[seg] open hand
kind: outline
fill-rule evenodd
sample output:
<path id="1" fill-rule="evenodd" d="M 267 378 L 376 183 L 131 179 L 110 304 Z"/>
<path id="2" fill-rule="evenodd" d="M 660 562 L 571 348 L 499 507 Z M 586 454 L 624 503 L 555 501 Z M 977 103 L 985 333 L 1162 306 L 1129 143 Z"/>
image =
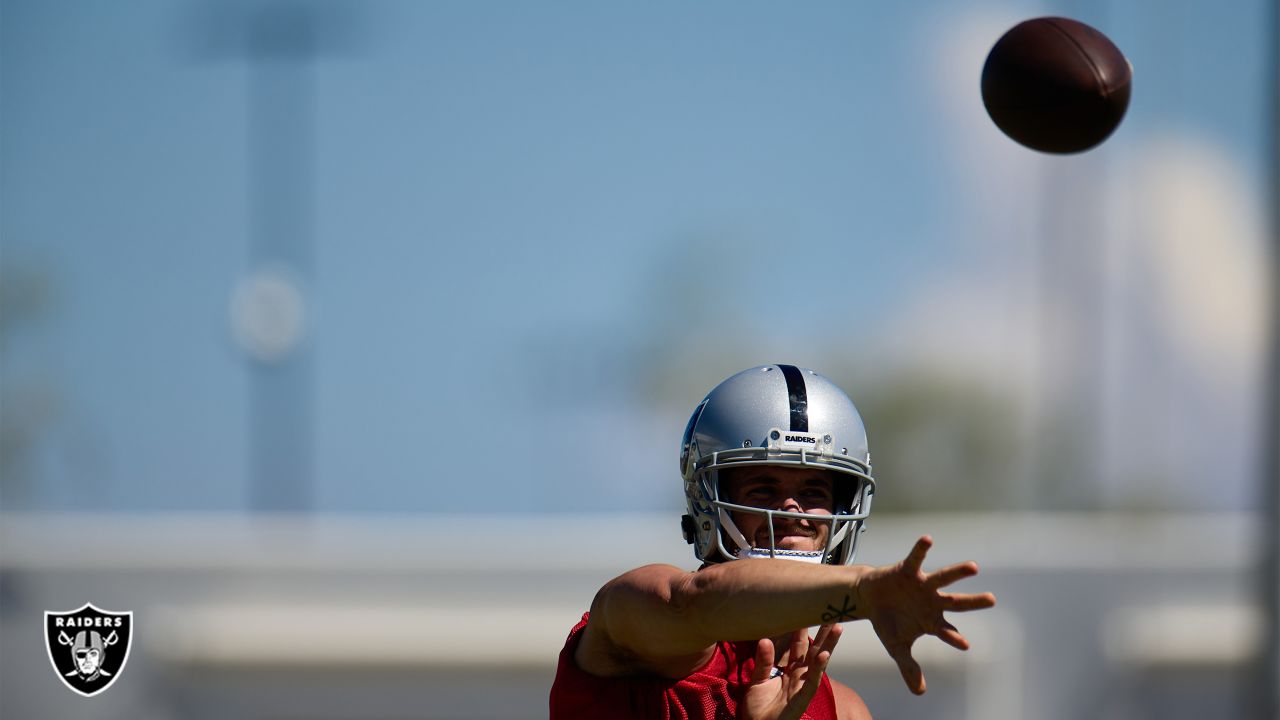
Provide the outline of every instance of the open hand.
<path id="1" fill-rule="evenodd" d="M 916 543 L 905 560 L 895 565 L 878 568 L 861 580 L 859 592 L 874 630 L 887 651 L 897 664 L 904 680 L 911 691 L 917 695 L 925 693 L 926 685 L 922 670 L 911 654 L 912 644 L 922 635 L 934 635 L 957 649 L 968 650 L 969 642 L 943 616 L 943 611 L 960 612 L 990 608 L 996 604 L 992 593 L 972 594 L 955 594 L 940 592 L 941 588 L 978 573 L 977 563 L 969 562 L 952 565 L 927 575 L 921 569 L 925 557 L 932 544 L 931 537 L 923 536 Z"/>
<path id="2" fill-rule="evenodd" d="M 755 667 L 752 678 L 743 695 L 738 707 L 738 719 L 743 720 L 795 720 L 803 714 L 819 688 L 822 676 L 842 632 L 841 625 L 823 625 L 811 643 L 805 628 L 793 632 L 787 662 L 779 667 L 780 674 L 774 674 L 776 651 L 773 641 L 767 638 L 758 641 L 755 656 Z"/>

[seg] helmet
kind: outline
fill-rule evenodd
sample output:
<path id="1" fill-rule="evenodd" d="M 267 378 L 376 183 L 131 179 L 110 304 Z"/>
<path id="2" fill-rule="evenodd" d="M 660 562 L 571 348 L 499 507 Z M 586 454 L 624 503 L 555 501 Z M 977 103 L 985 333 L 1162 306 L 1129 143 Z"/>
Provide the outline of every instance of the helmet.
<path id="1" fill-rule="evenodd" d="M 73 653 L 86 650 L 95 650 L 102 652 L 105 646 L 101 634 L 97 631 L 87 631 L 81 630 L 76 634 L 72 646 Z"/>
<path id="2" fill-rule="evenodd" d="M 853 403 L 839 387 L 817 372 L 788 365 L 765 365 L 737 373 L 716 386 L 695 409 L 684 432 L 679 460 L 689 512 L 681 519 L 686 541 L 695 546 L 696 557 L 709 563 L 751 557 L 776 557 L 845 565 L 853 563 L 858 538 L 870 511 L 874 490 L 865 427 Z M 720 490 L 720 470 L 753 465 L 813 467 L 833 471 L 836 506 L 832 515 L 755 508 L 726 502 Z M 776 516 L 830 524 L 826 549 L 814 553 L 776 548 L 772 528 Z M 732 520 L 731 511 L 766 515 L 770 528 L 770 548 L 754 548 Z"/>
<path id="3" fill-rule="evenodd" d="M 76 666 L 75 671 L 84 676 L 94 676 L 101 672 L 101 665 L 104 659 L 106 644 L 98 631 L 94 630 L 87 631 L 81 630 L 76 635 L 72 644 L 72 653 Z"/>

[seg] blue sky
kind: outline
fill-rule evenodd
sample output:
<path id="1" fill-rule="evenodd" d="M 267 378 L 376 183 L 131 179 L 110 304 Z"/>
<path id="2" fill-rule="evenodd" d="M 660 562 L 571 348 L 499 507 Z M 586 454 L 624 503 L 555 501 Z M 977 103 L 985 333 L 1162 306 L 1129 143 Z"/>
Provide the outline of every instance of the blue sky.
<path id="1" fill-rule="evenodd" d="M 252 365 L 232 339 L 228 308 L 235 285 L 258 265 L 251 241 L 255 193 L 309 244 L 311 262 L 298 273 L 306 303 L 313 475 L 306 505 L 319 510 L 426 511 L 670 508 L 678 502 L 674 452 L 685 414 L 714 382 L 752 363 L 788 360 L 816 364 L 835 355 L 885 362 L 868 348 L 895 342 L 903 308 L 987 262 L 971 243 L 991 229 L 975 221 L 1005 200 L 972 179 L 1013 167 L 1012 178 L 1083 167 L 1113 188 L 1143 163 L 1144 137 L 1198 137 L 1261 199 L 1266 101 L 1265 3 L 730 3 L 301 3 L 319 22 L 317 60 L 309 65 L 248 62 L 240 29 L 270 3 L 2 1 L 0 17 L 0 264 L 12 272 L 36 272 L 50 283 L 50 307 L 6 337 L 0 381 L 10 418 L 34 396 L 49 399 L 10 502 L 30 509 L 244 509 L 250 506 L 247 427 Z M 1019 18 L 1067 14 L 1102 27 L 1129 56 L 1137 72 L 1131 114 L 1103 148 L 1055 166 L 1007 141 L 983 119 L 977 88 L 983 49 Z M 273 100 L 301 91 L 300 114 L 282 119 L 280 188 L 252 182 L 250 82 L 256 76 Z M 1223 448 L 1235 468 L 1230 504 L 1246 496 L 1248 446 Z M 1210 412 L 1246 412 L 1205 381 Z M 295 164 L 288 147 L 311 147 L 310 167 Z"/>

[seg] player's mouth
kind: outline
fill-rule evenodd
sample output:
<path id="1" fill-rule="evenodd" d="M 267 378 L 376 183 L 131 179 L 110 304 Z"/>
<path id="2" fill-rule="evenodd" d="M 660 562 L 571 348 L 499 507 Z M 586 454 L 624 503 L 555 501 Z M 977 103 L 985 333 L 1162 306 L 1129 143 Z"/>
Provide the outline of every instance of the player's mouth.
<path id="1" fill-rule="evenodd" d="M 773 539 L 776 547 L 780 549 L 801 549 L 806 550 L 811 549 L 818 534 L 814 529 L 792 526 L 775 528 Z M 756 534 L 756 547 L 768 548 L 770 544 L 769 530 L 765 528 Z"/>

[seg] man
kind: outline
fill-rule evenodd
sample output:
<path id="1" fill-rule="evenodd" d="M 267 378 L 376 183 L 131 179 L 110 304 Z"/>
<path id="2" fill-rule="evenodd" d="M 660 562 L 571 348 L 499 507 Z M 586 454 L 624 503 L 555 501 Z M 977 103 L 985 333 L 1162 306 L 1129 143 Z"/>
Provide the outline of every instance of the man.
<path id="1" fill-rule="evenodd" d="M 695 410 L 684 433 L 680 461 L 689 513 L 683 519 L 685 535 L 703 564 L 695 573 L 664 564 L 634 569 L 605 584 L 565 643 L 550 700 L 552 720 L 572 718 L 870 718 L 869 711 L 854 691 L 824 674 L 844 621 L 868 619 L 913 693 L 925 692 L 925 679 L 909 648 L 918 637 L 928 633 L 963 651 L 969 644 L 942 613 L 993 607 L 994 595 L 946 594 L 939 589 L 978 572 L 975 563 L 962 563 L 926 575 L 920 569 L 932 540 L 923 536 L 901 564 L 879 568 L 852 565 L 874 492 L 864 426 L 850 398 L 823 375 L 789 365 L 770 365 L 739 372 L 715 387 Z M 811 640 L 806 628 L 821 626 Z"/>

